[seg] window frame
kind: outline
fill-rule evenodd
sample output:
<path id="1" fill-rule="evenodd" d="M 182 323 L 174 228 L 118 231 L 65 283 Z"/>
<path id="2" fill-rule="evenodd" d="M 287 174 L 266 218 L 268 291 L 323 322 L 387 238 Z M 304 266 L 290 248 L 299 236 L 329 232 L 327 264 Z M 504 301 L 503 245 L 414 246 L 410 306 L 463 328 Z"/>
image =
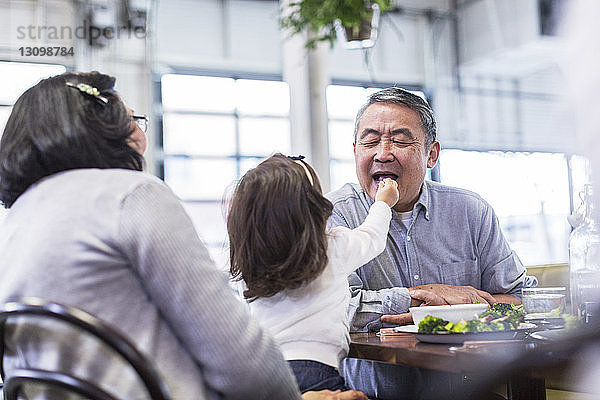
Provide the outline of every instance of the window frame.
<path id="1" fill-rule="evenodd" d="M 280 74 L 220 71 L 171 67 L 160 73 L 153 73 L 155 113 L 152 121 L 156 124 L 156 136 L 154 143 L 156 149 L 154 161 L 156 174 L 160 179 L 165 180 L 165 165 L 169 158 L 179 157 L 194 160 L 234 160 L 237 180 L 241 177 L 242 167 L 245 161 L 263 159 L 265 155 L 251 154 L 242 154 L 240 147 L 240 119 L 247 117 L 282 119 L 290 120 L 290 112 L 284 115 L 270 114 L 250 114 L 240 113 L 237 107 L 231 112 L 179 110 L 164 110 L 162 99 L 162 76 L 169 74 L 233 79 L 236 81 L 241 79 L 280 82 L 286 83 Z M 164 151 L 164 141 L 166 133 L 164 129 L 164 116 L 170 113 L 174 114 L 197 115 L 225 116 L 234 118 L 235 140 L 235 153 L 223 156 L 211 155 L 197 155 L 169 154 Z M 187 204 L 193 207 L 195 204 L 212 205 L 222 209 L 226 193 L 221 198 L 213 199 L 182 199 L 182 203 Z M 206 238 L 202 238 L 207 248 L 215 250 L 220 249 L 225 250 L 227 243 L 227 235 L 221 240 L 210 240 Z"/>

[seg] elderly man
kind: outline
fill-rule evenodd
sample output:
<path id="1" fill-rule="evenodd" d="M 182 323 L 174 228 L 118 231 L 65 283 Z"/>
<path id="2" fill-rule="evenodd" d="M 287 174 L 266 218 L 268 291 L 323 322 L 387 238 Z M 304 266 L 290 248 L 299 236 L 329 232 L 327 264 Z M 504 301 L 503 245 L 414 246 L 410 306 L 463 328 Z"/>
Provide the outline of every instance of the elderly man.
<path id="1" fill-rule="evenodd" d="M 422 304 L 432 305 L 483 302 L 491 304 L 495 302 L 519 303 L 520 292 L 526 272 L 517 256 L 508 246 L 492 207 L 475 193 L 425 180 L 426 169 L 435 167 L 440 151 L 440 144 L 436 140 L 436 124 L 432 109 L 421 97 L 399 88 L 389 88 L 374 93 L 358 112 L 354 135 L 354 150 L 357 174 L 360 185 L 346 184 L 340 189 L 327 195 L 334 205 L 329 227 L 341 225 L 353 228 L 362 223 L 373 200 L 379 180 L 389 177 L 397 181 L 400 194 L 399 202 L 394 206 L 386 250 L 349 277 L 352 296 L 349 312 L 350 330 L 356 332 L 376 331 L 387 323 L 398 324 L 413 323 L 407 308 Z M 368 396 L 393 399 L 418 395 L 417 382 L 421 372 L 405 369 L 403 374 L 389 364 L 362 362 L 349 359 L 344 365 L 345 378 L 353 386 L 362 388 Z"/>

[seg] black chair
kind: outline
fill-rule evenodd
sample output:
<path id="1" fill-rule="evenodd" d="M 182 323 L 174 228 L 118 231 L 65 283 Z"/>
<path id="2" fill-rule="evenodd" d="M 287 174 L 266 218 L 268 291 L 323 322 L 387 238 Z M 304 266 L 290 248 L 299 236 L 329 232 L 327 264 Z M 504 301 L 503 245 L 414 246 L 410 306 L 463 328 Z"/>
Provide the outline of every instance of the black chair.
<path id="1" fill-rule="evenodd" d="M 10 302 L 3 305 L 0 309 L 0 375 L 4 383 L 3 391 L 5 400 L 15 400 L 25 384 L 39 384 L 62 389 L 87 398 L 91 400 L 120 400 L 102 389 L 96 384 L 61 371 L 54 371 L 31 368 L 11 370 L 9 374 L 5 374 L 3 361 L 5 348 L 4 338 L 6 321 L 9 317 L 26 316 L 37 316 L 66 322 L 87 332 L 101 341 L 123 357 L 137 373 L 145 386 L 152 400 L 169 400 L 170 396 L 164 383 L 148 359 L 126 338 L 107 324 L 90 314 L 76 308 L 53 303 L 48 303 L 40 299 L 28 298 L 18 302 Z"/>

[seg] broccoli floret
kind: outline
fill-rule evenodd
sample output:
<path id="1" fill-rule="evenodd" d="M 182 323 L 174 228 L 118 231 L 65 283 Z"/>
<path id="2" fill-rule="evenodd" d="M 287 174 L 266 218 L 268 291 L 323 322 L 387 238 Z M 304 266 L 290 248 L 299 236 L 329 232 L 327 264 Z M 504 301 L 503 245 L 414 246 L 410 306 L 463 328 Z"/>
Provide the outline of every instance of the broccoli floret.
<path id="1" fill-rule="evenodd" d="M 454 332 L 465 332 L 466 322 L 464 321 L 463 321 L 453 324 L 451 331 Z"/>
<path id="2" fill-rule="evenodd" d="M 469 321 L 463 321 L 456 323 L 452 323 L 436 317 L 431 316 L 427 316 L 419 323 L 418 332 L 423 333 L 452 332 L 483 332 L 509 330 L 513 330 L 518 328 L 519 323 L 523 321 L 524 314 L 522 305 L 516 306 L 506 303 L 495 303 L 491 308 L 483 312 L 478 319 L 474 319 Z"/>
<path id="3" fill-rule="evenodd" d="M 445 327 L 449 322 L 440 318 L 435 317 L 428 315 L 419 323 L 418 328 L 418 333 L 433 333 L 442 331 L 446 331 Z"/>
<path id="4" fill-rule="evenodd" d="M 499 331 L 506 330 L 505 324 L 502 323 L 504 322 L 498 321 L 493 321 L 488 324 L 488 325 L 492 331 Z"/>
<path id="5" fill-rule="evenodd" d="M 506 330 L 513 330 L 518 328 L 518 326 L 519 322 L 515 321 L 509 317 L 510 318 L 508 318 L 504 320 L 498 321 L 499 322 L 503 325 L 503 329 Z"/>
<path id="6" fill-rule="evenodd" d="M 524 321 L 524 313 L 523 306 L 521 305 L 516 306 L 512 305 L 512 310 L 507 312 L 506 316 L 507 315 L 511 321 L 515 326 L 515 327 L 520 323 Z"/>
<path id="7" fill-rule="evenodd" d="M 484 323 L 477 319 L 473 320 L 465 321 L 464 332 L 479 332 L 485 329 L 487 324 Z"/>
<path id="8" fill-rule="evenodd" d="M 492 316 L 492 319 L 502 318 L 501 317 L 505 315 L 501 313 L 492 309 L 488 309 L 479 315 L 479 318 L 481 318 L 485 317 L 489 315 Z"/>
<path id="9" fill-rule="evenodd" d="M 523 321 L 524 315 L 523 305 L 516 305 L 505 303 L 495 303 L 492 307 L 493 309 L 498 311 L 508 316 L 513 321 L 518 323 Z"/>
<path id="10" fill-rule="evenodd" d="M 490 310 L 492 310 L 500 313 L 503 315 L 510 311 L 513 311 L 514 307 L 512 304 L 508 303 L 495 303 L 491 306 Z"/>
<path id="11" fill-rule="evenodd" d="M 523 321 L 524 317 L 523 306 L 521 305 L 517 306 L 507 303 L 495 303 L 490 309 L 483 312 L 480 316 L 480 318 L 490 315 L 495 319 L 507 316 L 511 324 L 509 329 L 516 329 L 519 323 Z"/>

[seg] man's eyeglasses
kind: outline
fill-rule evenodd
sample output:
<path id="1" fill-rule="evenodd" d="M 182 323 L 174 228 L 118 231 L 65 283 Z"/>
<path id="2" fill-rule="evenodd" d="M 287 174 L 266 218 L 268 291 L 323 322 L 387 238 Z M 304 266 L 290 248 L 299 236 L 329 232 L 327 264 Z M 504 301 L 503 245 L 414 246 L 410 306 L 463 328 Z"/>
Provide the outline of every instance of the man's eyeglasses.
<path id="1" fill-rule="evenodd" d="M 131 114 L 131 119 L 136 122 L 139 127 L 144 133 L 147 131 L 148 123 L 148 118 L 146 115 L 142 114 L 133 114 L 132 116 Z"/>

